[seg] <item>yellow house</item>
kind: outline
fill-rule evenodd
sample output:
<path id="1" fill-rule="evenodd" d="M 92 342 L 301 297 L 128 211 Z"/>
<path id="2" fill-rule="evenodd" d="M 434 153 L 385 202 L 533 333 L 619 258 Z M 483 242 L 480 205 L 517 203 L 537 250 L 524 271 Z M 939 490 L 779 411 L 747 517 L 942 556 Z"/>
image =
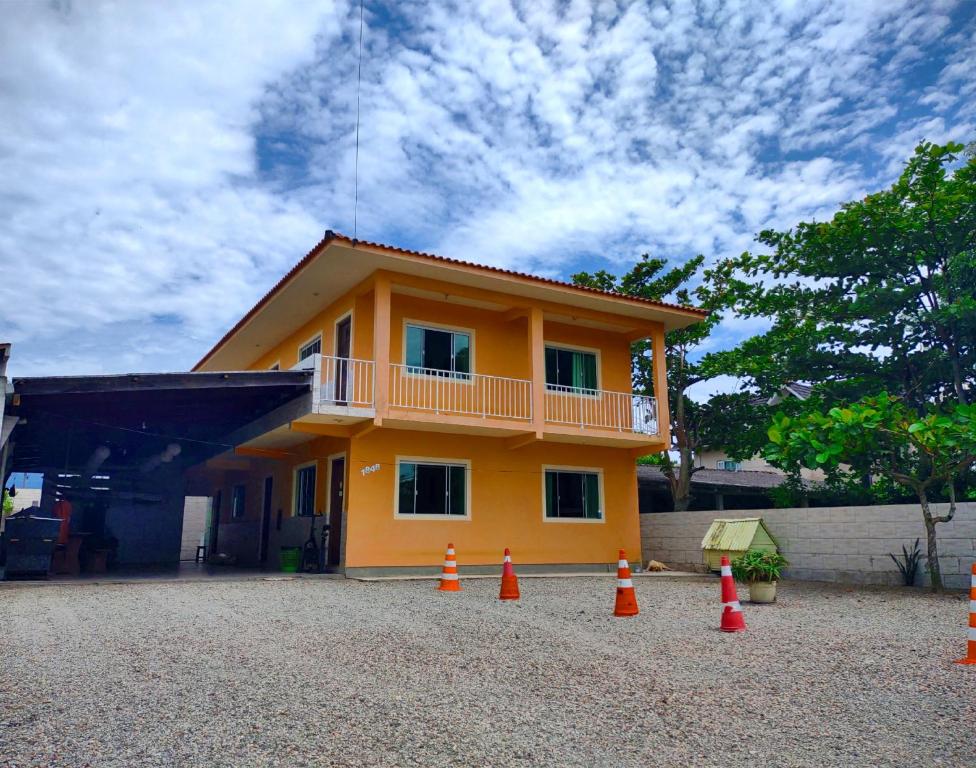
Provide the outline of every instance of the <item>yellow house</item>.
<path id="1" fill-rule="evenodd" d="M 206 464 L 195 480 L 197 491 L 214 497 L 210 544 L 243 562 L 275 563 L 279 546 L 299 545 L 329 522 L 328 565 L 349 575 L 437 567 L 448 542 L 454 542 L 461 567 L 497 565 L 506 546 L 522 567 L 607 568 L 623 547 L 634 560 L 641 558 L 635 457 L 663 450 L 670 442 L 667 399 L 632 394 L 630 345 L 637 339 L 652 340 L 655 392 L 665 392 L 664 331 L 691 325 L 706 314 L 700 310 L 608 293 L 523 274 L 352 239 L 330 232 L 201 359 L 194 371 L 309 369 L 312 380 L 311 396 L 240 435 L 232 450 Z"/>

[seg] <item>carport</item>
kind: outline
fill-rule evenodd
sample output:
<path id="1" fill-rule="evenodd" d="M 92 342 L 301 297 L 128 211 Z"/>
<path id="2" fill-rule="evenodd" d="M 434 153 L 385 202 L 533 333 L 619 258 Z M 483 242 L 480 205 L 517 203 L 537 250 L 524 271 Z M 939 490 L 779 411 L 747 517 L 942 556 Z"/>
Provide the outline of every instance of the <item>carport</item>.
<path id="1" fill-rule="evenodd" d="M 311 371 L 257 371 L 216 373 L 160 373 L 89 376 L 15 378 L 6 396 L 4 417 L 12 427 L 0 470 L 4 484 L 12 471 L 43 474 L 41 513 L 50 514 L 59 500 L 72 503 L 71 532 L 111 546 L 111 566 L 117 569 L 178 565 L 188 470 L 275 426 L 286 423 L 309 410 L 311 395 Z"/>

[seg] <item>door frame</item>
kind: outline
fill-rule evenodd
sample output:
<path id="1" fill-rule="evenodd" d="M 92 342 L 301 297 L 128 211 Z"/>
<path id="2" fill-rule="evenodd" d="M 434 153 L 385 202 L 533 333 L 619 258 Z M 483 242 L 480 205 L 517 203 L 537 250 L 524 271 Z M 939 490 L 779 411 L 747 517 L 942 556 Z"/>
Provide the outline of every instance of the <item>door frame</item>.
<path id="1" fill-rule="evenodd" d="M 326 565 L 338 567 L 344 560 L 341 536 L 345 526 L 347 505 L 348 473 L 348 462 L 347 451 L 342 451 L 326 456 L 327 468 L 327 478 L 326 497 L 327 501 L 326 522 L 330 525 L 329 536 L 329 546 L 331 550 L 333 531 L 331 527 L 333 514 L 332 505 L 332 472 L 333 461 L 341 458 L 343 462 L 342 479 L 343 483 L 341 500 L 339 513 L 340 521 L 338 551 L 338 561 L 334 564 L 329 562 L 329 552 L 325 554 Z"/>
<path id="2" fill-rule="evenodd" d="M 257 556 L 259 565 L 264 565 L 267 561 L 269 552 L 271 523 L 273 504 L 274 483 L 275 479 L 274 474 L 267 474 L 262 481 L 262 499 L 261 514 L 259 521 L 258 549 Z M 270 482 L 270 493 L 269 490 L 269 480 Z"/>

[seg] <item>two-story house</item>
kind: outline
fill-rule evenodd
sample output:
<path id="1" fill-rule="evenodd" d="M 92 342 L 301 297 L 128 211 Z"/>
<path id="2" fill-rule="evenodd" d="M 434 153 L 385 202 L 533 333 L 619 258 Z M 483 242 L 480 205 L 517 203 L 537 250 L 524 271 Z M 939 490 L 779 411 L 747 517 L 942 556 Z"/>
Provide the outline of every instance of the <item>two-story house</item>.
<path id="1" fill-rule="evenodd" d="M 635 458 L 669 446 L 668 400 L 632 393 L 630 344 L 639 338 L 652 340 L 655 392 L 666 392 L 664 333 L 701 320 L 702 310 L 598 291 L 552 280 L 352 239 L 330 232 L 201 359 L 196 372 L 304 368 L 313 371 L 312 396 L 305 410 L 204 465 L 195 484 L 212 495 L 211 544 L 242 562 L 273 561 L 279 546 L 303 543 L 317 514 L 331 525 L 328 561 L 334 568 L 353 574 L 439 565 L 447 542 L 454 542 L 461 565 L 496 565 L 507 546 L 522 565 L 605 567 L 622 547 L 639 560 L 640 546 Z"/>

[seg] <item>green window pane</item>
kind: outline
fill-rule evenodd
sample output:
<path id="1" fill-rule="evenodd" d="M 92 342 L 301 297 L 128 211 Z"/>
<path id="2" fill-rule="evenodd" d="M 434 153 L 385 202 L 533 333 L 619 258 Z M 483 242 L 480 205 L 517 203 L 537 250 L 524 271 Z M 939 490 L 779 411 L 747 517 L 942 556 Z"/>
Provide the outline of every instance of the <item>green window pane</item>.
<path id="1" fill-rule="evenodd" d="M 414 367 L 422 367 L 424 364 L 423 356 L 424 338 L 424 329 L 413 326 L 407 326 L 406 353 L 406 365 Z"/>
<path id="2" fill-rule="evenodd" d="M 602 519 L 602 512 L 600 508 L 599 475 L 592 473 L 585 473 L 583 476 L 585 500 L 584 499 L 585 516 L 589 519 Z"/>
<path id="3" fill-rule="evenodd" d="M 597 389 L 597 373 L 596 356 L 591 353 L 577 353 L 582 361 L 582 382 L 581 386 L 586 389 Z"/>
<path id="4" fill-rule="evenodd" d="M 447 513 L 447 474 L 445 465 L 417 464 L 416 472 L 415 512 L 419 515 L 442 515 Z"/>
<path id="5" fill-rule="evenodd" d="M 416 465 L 411 463 L 401 463 L 399 466 L 399 475 L 398 479 L 399 493 L 399 501 L 398 510 L 399 514 L 414 514 L 415 510 L 415 487 Z"/>
<path id="6" fill-rule="evenodd" d="M 558 352 L 555 348 L 545 347 L 545 372 L 547 385 L 558 385 Z"/>
<path id="7" fill-rule="evenodd" d="M 468 334 L 458 333 L 453 333 L 454 366 L 453 370 L 456 372 L 466 373 L 470 373 L 470 338 Z"/>
<path id="8" fill-rule="evenodd" d="M 449 477 L 449 503 L 448 514 L 464 516 L 466 512 L 466 467 L 453 465 L 448 467 Z"/>
<path id="9" fill-rule="evenodd" d="M 546 517 L 558 517 L 558 509 L 556 485 L 557 473 L 552 471 L 545 471 L 545 482 L 546 492 L 545 496 L 546 512 Z"/>

